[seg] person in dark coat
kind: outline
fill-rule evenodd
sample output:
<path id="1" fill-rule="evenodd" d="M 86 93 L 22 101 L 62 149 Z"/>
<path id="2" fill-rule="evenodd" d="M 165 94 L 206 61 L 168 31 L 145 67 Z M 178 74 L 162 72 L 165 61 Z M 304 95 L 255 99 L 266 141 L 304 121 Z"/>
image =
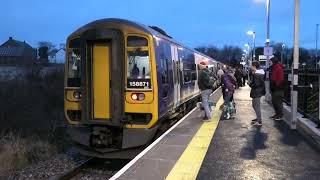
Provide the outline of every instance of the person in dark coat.
<path id="1" fill-rule="evenodd" d="M 210 121 L 211 119 L 211 110 L 209 107 L 209 99 L 210 95 L 212 92 L 212 83 L 210 80 L 209 71 L 207 67 L 206 68 L 205 63 L 201 62 L 199 65 L 200 69 L 201 69 L 199 74 L 198 81 L 198 86 L 201 91 L 201 95 L 202 105 L 204 109 L 205 113 L 205 115 L 203 119 L 205 121 Z"/>
<path id="2" fill-rule="evenodd" d="M 243 82 L 242 86 L 245 86 L 246 85 L 246 81 L 247 75 L 246 71 L 242 65 L 241 69 L 242 77 L 242 84 Z"/>
<path id="3" fill-rule="evenodd" d="M 257 126 L 261 126 L 262 124 L 261 109 L 260 105 L 260 101 L 261 97 L 265 95 L 265 86 L 264 79 L 265 73 L 263 69 L 260 69 L 260 65 L 258 61 L 253 61 L 252 64 L 251 71 L 252 73 L 249 85 L 251 88 L 250 96 L 252 99 L 252 106 L 256 114 L 257 119 L 252 120 L 252 124 Z"/>
<path id="4" fill-rule="evenodd" d="M 272 100 L 273 108 L 274 106 L 275 115 L 271 117 L 272 119 L 277 120 L 281 120 L 283 116 L 283 104 L 282 100 L 284 95 L 284 68 L 282 64 L 280 62 L 279 64 L 279 59 L 276 57 L 272 57 L 274 58 L 271 58 L 272 65 L 271 70 L 270 89 L 271 90 Z"/>
<path id="5" fill-rule="evenodd" d="M 238 86 L 238 87 L 242 87 L 243 83 L 242 82 L 242 75 L 241 71 L 239 67 L 236 67 L 235 75 L 234 75 L 236 79 Z"/>
<path id="6" fill-rule="evenodd" d="M 134 64 L 133 68 L 131 72 L 131 76 L 137 78 L 139 75 L 139 71 L 140 71 L 138 67 L 137 68 L 137 64 Z"/>

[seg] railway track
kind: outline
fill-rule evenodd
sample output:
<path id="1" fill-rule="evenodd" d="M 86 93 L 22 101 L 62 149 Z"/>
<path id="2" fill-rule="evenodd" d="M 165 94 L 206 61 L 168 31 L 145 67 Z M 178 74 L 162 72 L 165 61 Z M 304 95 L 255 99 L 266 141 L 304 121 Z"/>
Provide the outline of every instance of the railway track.
<path id="1" fill-rule="evenodd" d="M 66 172 L 63 174 L 53 179 L 62 180 L 68 180 L 74 177 L 81 172 L 81 170 L 90 164 L 90 162 L 94 160 L 94 158 L 87 158 L 89 159 L 85 160 L 78 165 L 76 166 L 72 169 L 67 172 Z"/>
<path id="2" fill-rule="evenodd" d="M 126 164 L 130 160 L 105 159 L 101 159 L 84 156 L 80 155 L 82 154 L 72 152 L 72 153 L 59 154 L 45 161 L 29 166 L 24 169 L 17 171 L 6 179 L 12 180 L 21 179 L 42 179 L 56 180 L 77 179 L 107 179 L 109 178 Z"/>

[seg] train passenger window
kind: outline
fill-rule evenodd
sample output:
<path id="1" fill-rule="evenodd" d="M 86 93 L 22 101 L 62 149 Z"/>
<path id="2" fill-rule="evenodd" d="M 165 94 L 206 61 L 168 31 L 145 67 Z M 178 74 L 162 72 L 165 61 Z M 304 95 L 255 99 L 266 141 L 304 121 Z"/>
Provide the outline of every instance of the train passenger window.
<path id="1" fill-rule="evenodd" d="M 148 46 L 148 40 L 146 38 L 137 36 L 128 36 L 127 39 L 127 47 L 137 47 L 144 46 Z"/>
<path id="2" fill-rule="evenodd" d="M 160 42 L 157 48 L 157 58 L 159 59 L 159 63 L 160 67 L 159 69 L 161 72 L 161 81 L 162 87 L 160 92 L 162 93 L 162 97 L 163 99 L 167 99 L 170 91 L 169 83 L 171 82 L 172 75 L 169 73 L 170 69 L 169 67 L 171 63 L 171 59 L 172 57 L 171 52 L 171 48 L 170 43 L 169 43 L 165 41 L 160 41 Z M 171 75 L 171 77 L 169 76 Z"/>
<path id="3" fill-rule="evenodd" d="M 192 82 L 191 81 L 191 72 L 189 71 L 185 71 L 183 72 L 184 76 L 184 83 Z"/>
<path id="4" fill-rule="evenodd" d="M 167 98 L 168 96 L 168 86 L 169 82 L 168 71 L 168 59 L 161 59 L 162 63 L 161 62 L 163 70 L 161 77 L 162 85 L 163 83 L 162 96 L 163 98 Z"/>
<path id="5" fill-rule="evenodd" d="M 164 59 L 162 63 L 163 72 L 162 73 L 162 84 L 168 84 L 169 83 L 168 76 L 168 59 Z"/>
<path id="6" fill-rule="evenodd" d="M 138 49 L 134 51 L 128 51 L 127 54 L 128 54 L 127 61 L 127 88 L 150 89 L 151 87 L 151 78 L 150 61 L 149 52 L 147 51 L 142 51 Z"/>
<path id="7" fill-rule="evenodd" d="M 196 81 L 197 79 L 197 75 L 196 71 L 195 71 L 191 73 L 191 79 L 192 81 Z"/>

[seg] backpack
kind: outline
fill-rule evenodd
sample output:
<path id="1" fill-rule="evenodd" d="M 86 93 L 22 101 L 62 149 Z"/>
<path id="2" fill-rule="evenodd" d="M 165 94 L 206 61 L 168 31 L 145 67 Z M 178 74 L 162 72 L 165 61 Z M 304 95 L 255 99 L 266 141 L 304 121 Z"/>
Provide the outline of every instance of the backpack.
<path id="1" fill-rule="evenodd" d="M 232 91 L 236 88 L 234 88 L 234 83 L 233 85 L 231 78 L 233 78 L 229 76 L 231 75 L 225 74 L 224 73 L 222 80 L 223 80 L 222 83 L 224 85 L 224 89 L 225 88 L 229 90 Z"/>

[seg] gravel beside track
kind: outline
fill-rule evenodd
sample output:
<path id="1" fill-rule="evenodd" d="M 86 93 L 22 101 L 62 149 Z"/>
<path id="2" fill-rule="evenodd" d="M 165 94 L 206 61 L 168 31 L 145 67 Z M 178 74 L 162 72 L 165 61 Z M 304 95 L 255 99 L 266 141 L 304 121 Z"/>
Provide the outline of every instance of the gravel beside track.
<path id="1" fill-rule="evenodd" d="M 32 165 L 26 168 L 16 172 L 16 173 L 8 178 L 10 180 L 14 180 L 35 179 L 55 179 L 63 174 L 67 172 L 83 163 L 89 159 L 89 157 L 83 156 L 75 152 L 71 151 L 65 154 L 59 154 L 45 161 L 40 162 L 34 165 Z"/>

